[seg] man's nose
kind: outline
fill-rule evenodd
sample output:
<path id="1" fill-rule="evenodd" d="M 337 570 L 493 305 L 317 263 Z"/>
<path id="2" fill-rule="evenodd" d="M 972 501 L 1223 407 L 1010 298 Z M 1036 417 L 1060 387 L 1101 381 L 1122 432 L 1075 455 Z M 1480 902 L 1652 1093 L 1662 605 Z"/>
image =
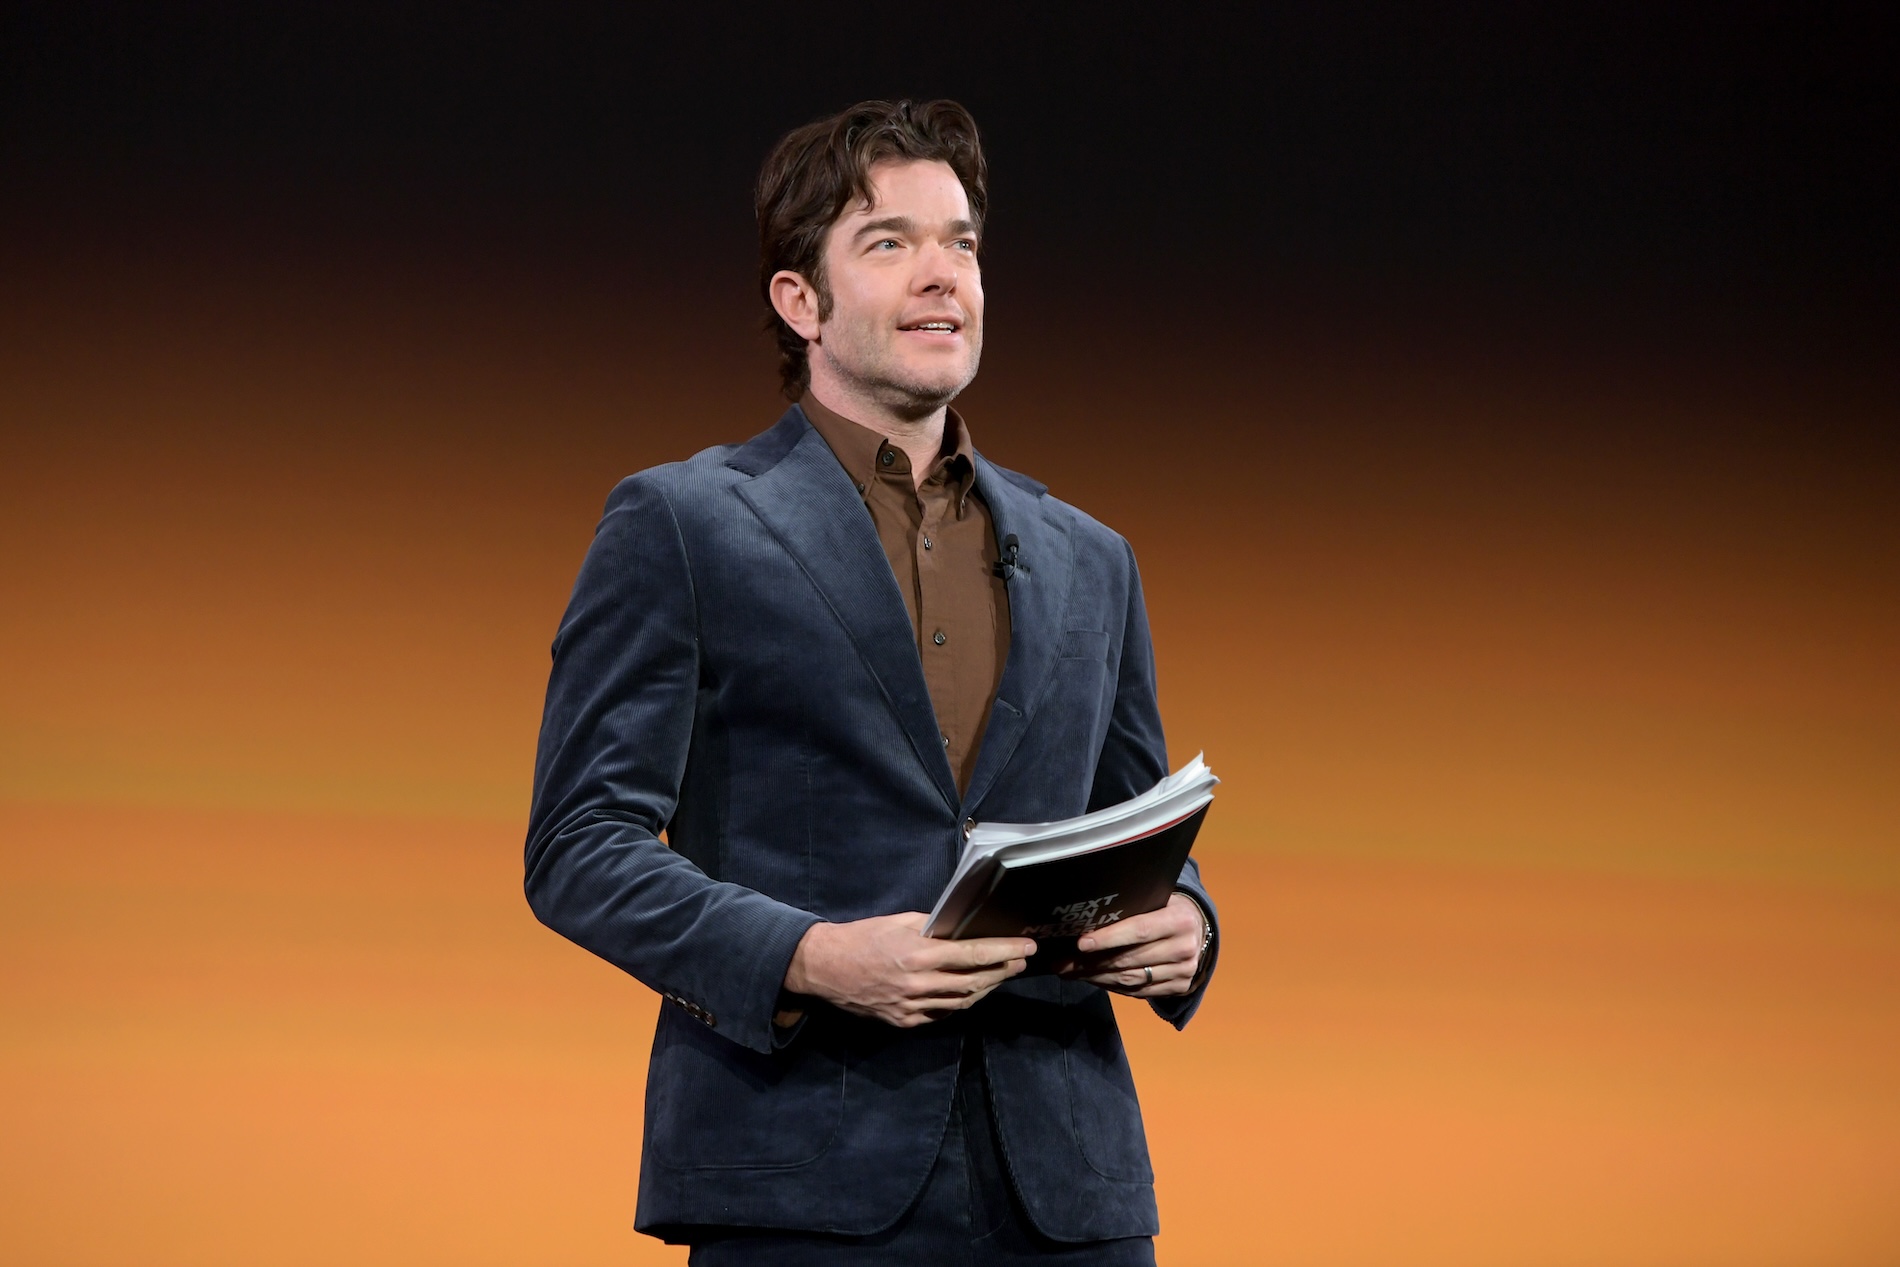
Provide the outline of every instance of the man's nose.
<path id="1" fill-rule="evenodd" d="M 940 247 L 934 247 L 921 252 L 918 268 L 913 280 L 916 291 L 921 294 L 937 293 L 952 294 L 956 288 L 958 276 L 948 251 Z"/>

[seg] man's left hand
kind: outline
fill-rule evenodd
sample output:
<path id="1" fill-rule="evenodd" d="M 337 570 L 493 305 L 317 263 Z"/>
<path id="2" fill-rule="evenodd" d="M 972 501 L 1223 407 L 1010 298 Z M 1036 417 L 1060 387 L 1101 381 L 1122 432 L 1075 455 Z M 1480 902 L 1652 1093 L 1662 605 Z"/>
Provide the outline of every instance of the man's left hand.
<path id="1" fill-rule="evenodd" d="M 1177 890 L 1162 909 L 1114 922 L 1084 935 L 1078 942 L 1079 957 L 1062 970 L 1061 976 L 1082 980 L 1122 994 L 1143 999 L 1182 995 L 1191 991 L 1206 933 L 1206 925 L 1198 903 Z"/>

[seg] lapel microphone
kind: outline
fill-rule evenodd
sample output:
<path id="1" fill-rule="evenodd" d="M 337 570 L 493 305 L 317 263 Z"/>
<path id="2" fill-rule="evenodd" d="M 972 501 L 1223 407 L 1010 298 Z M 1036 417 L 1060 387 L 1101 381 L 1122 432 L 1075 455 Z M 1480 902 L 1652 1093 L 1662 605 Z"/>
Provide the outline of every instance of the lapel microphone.
<path id="1" fill-rule="evenodd" d="M 1018 564 L 1019 543 L 1016 534 L 1007 534 L 1002 543 L 1002 557 L 992 565 L 992 574 L 1006 581 L 1014 575 Z"/>

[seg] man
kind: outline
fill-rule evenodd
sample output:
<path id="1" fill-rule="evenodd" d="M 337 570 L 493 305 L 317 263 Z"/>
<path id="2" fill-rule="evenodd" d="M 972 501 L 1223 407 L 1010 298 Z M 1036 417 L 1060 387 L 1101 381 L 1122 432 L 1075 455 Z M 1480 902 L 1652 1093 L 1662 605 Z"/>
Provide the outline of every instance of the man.
<path id="1" fill-rule="evenodd" d="M 1214 961 L 1214 911 L 1191 861 L 1167 907 L 1099 930 L 1054 974 L 1021 975 L 1037 945 L 1026 938 L 938 941 L 920 933 L 972 822 L 1059 820 L 1140 794 L 1167 772 L 1145 610 L 1131 551 L 1119 536 L 977 453 L 950 403 L 976 374 L 984 327 L 979 245 L 987 177 L 974 123 L 956 103 L 866 103 L 787 135 L 767 160 L 758 189 L 762 275 L 793 408 L 760 436 L 629 477 L 613 492 L 555 641 L 526 856 L 528 898 L 541 920 L 664 994 L 649 1071 L 637 1228 L 692 1247 L 694 1264 L 1051 1261 L 1094 1264 L 1150 1263 L 1157 1218 L 1140 1111 L 1105 989 L 1145 999 L 1177 1028 L 1196 1010 Z"/>

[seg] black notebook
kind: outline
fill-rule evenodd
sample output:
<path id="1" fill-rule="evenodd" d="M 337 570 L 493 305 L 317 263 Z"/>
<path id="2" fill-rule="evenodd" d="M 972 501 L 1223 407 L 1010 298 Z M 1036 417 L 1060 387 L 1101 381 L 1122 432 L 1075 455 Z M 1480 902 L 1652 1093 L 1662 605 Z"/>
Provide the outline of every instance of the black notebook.
<path id="1" fill-rule="evenodd" d="M 1041 943 L 1030 970 L 1045 969 L 1073 950 L 1075 939 L 1085 932 L 1166 905 L 1206 814 L 1217 780 L 1198 757 L 1139 797 L 1078 818 L 1045 824 L 980 824 L 971 831 L 957 869 L 933 910 L 925 935 L 955 939 L 995 936 L 1028 936 Z"/>

